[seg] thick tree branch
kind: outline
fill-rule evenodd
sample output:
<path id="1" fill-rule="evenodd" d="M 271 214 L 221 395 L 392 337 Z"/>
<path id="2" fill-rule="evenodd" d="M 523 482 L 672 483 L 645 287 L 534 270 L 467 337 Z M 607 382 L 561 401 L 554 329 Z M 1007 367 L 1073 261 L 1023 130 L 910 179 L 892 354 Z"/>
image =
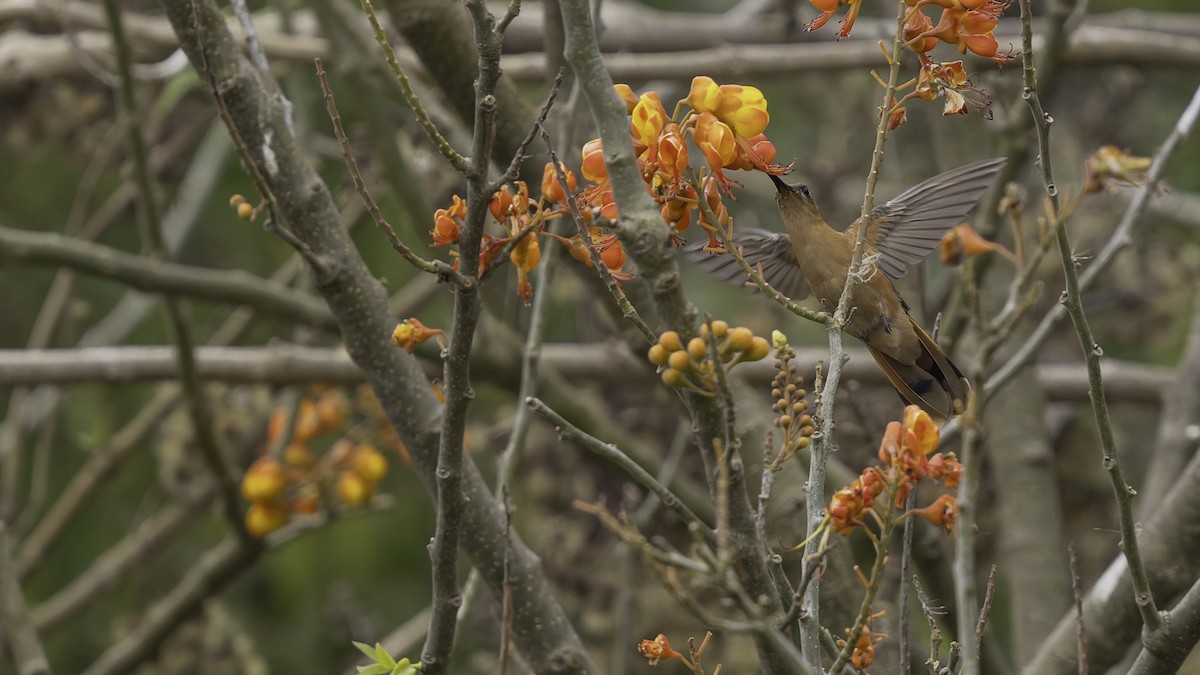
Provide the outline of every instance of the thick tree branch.
<path id="1" fill-rule="evenodd" d="M 169 349 L 156 345 L 42 350 L 0 349 L 0 385 L 65 385 L 98 382 L 113 384 L 175 380 L 178 374 Z M 204 379 L 229 383 L 285 385 L 318 383 L 335 384 L 360 384 L 366 378 L 343 349 L 280 344 L 257 347 L 198 347 L 197 370 Z M 613 384 L 644 378 L 647 384 L 654 381 L 624 348 L 609 344 L 581 343 L 549 343 L 541 347 L 544 365 L 565 378 Z M 1174 368 L 1106 358 L 1101 366 L 1104 379 L 1112 385 L 1110 397 L 1116 401 L 1157 405 L 1176 380 Z M 1038 383 L 1050 401 L 1086 401 L 1089 381 L 1077 364 L 1043 364 L 1035 368 Z M 850 348 L 844 378 L 871 385 L 886 385 L 886 380 L 864 349 Z M 740 365 L 735 375 L 758 385 L 768 383 L 775 371 L 766 362 Z M 794 362 L 802 371 L 828 359 L 826 348 L 799 348 Z M 485 371 L 505 367 L 490 352 L 473 355 Z M 501 383 L 500 378 L 488 375 L 489 382 Z"/>
<path id="2" fill-rule="evenodd" d="M 260 74 L 241 57 L 218 9 L 210 0 L 165 0 L 163 6 L 193 64 L 205 64 L 239 134 L 250 148 L 270 148 L 270 162 L 258 151 L 252 158 L 273 192 L 286 223 L 299 241 L 324 257 L 328 265 L 316 275 L 316 286 L 338 321 L 348 354 L 360 367 L 408 449 L 421 478 L 431 491 L 436 489 L 437 454 L 443 413 L 416 359 L 391 345 L 392 322 L 383 289 L 365 266 L 343 228 L 327 187 L 301 154 Z M 549 587 L 535 555 L 514 535 L 507 544 L 512 561 L 514 644 L 537 673 L 591 672 L 587 653 Z M 473 543 L 468 551 L 488 586 L 498 598 L 503 584 L 502 564 L 506 545 L 503 513 L 472 461 L 465 460 L 461 480 L 464 500 L 463 538 Z"/>
<path id="3" fill-rule="evenodd" d="M 601 60 L 588 3 L 582 0 L 567 0 L 560 3 L 566 34 L 566 57 L 602 138 L 605 162 L 621 217 L 617 230 L 618 237 L 639 270 L 666 325 L 687 337 L 698 334 L 696 311 L 684 294 L 669 234 L 646 190 L 633 152 L 625 106 L 615 94 L 612 79 Z M 765 616 L 783 615 L 783 602 L 766 565 L 766 547 L 758 537 L 735 433 L 715 399 L 693 394 L 685 394 L 712 491 L 716 495 L 718 468 L 714 463 L 719 461 L 728 508 L 728 516 L 729 532 L 718 532 L 718 538 L 727 536 L 739 582 Z M 792 668 L 791 656 L 774 637 L 757 632 L 754 636 L 764 673 L 786 673 Z"/>
<path id="4" fill-rule="evenodd" d="M 329 329 L 335 325 L 328 309 L 318 300 L 306 294 L 262 279 L 239 270 L 220 270 L 195 267 L 148 259 L 105 246 L 50 233 L 43 233 L 0 227 L 0 261 L 65 266 L 88 274 L 115 280 L 143 291 L 160 292 L 246 306 L 267 315 Z"/>
<path id="5" fill-rule="evenodd" d="M 1200 581 L 1197 581 L 1176 605 L 1167 613 L 1166 620 L 1167 629 L 1145 642 L 1145 647 L 1130 670 L 1130 675 L 1168 675 L 1179 672 L 1180 668 L 1200 639 Z"/>
<path id="6" fill-rule="evenodd" d="M 1142 523 L 1139 539 L 1150 584 L 1158 597 L 1166 599 L 1177 597 L 1192 587 L 1200 573 L 1200 453 L 1191 460 L 1162 504 Z M 1084 623 L 1088 629 L 1087 658 L 1091 672 L 1104 672 L 1119 662 L 1141 635 L 1142 623 L 1124 556 L 1117 556 L 1084 598 Z M 1073 609 L 1064 614 L 1053 632 L 1047 636 L 1036 657 L 1022 668 L 1023 675 L 1077 675 L 1077 619 Z"/>
<path id="7" fill-rule="evenodd" d="M 618 80 L 686 79 L 701 71 L 717 78 L 784 78 L 804 73 L 858 70 L 886 65 L 875 43 L 890 20 L 859 19 L 856 33 L 838 44 L 822 41 L 768 44 L 782 39 L 776 17 L 755 25 L 732 26 L 724 16 L 679 12 L 662 13 L 644 7 L 607 1 L 601 11 L 609 28 L 602 38 L 606 65 Z M 1200 66 L 1200 24 L 1193 15 L 1128 10 L 1088 17 L 1075 32 L 1063 56 L 1063 65 L 1075 67 L 1130 65 L 1146 68 L 1193 69 Z M 451 96 L 465 99 L 455 107 L 461 111 L 470 105 L 470 69 L 451 68 L 447 53 L 465 53 L 465 24 L 436 16 L 439 12 L 456 18 L 460 8 L 412 2 L 388 6 L 406 40 L 418 39 L 417 50 L 397 48 L 397 59 L 408 73 L 433 79 Z M 34 79 L 79 75 L 85 72 L 66 37 L 12 30 L 0 35 L 0 49 L 7 67 L 0 74 L 0 90 Z M 85 29 L 104 27 L 102 14 L 91 3 L 74 0 L 49 5 L 31 0 L 5 0 L 0 3 L 0 19 L 33 18 L 45 22 L 67 20 L 80 29 L 76 39 L 84 52 L 101 59 L 112 50 L 109 34 Z M 265 11 L 255 17 L 264 52 L 272 59 L 308 62 L 318 57 L 333 63 L 329 41 L 318 35 L 318 23 L 303 12 L 295 12 L 298 34 L 283 32 L 277 15 Z M 539 21 L 516 21 L 506 33 L 506 52 L 505 63 L 505 76 L 515 83 L 543 83 L 547 73 Z M 137 15 L 129 20 L 134 47 L 146 60 L 164 59 L 178 44 L 165 21 Z M 1002 46 L 1018 42 L 1019 22 L 1006 18 L 995 32 Z M 527 108 L 515 115 L 512 127 L 517 138 L 534 114 Z M 495 159 L 506 163 L 511 156 L 498 147 Z M 971 68 L 992 67 L 990 60 L 973 61 Z M 232 16 L 228 21 L 240 41 L 241 32 Z M 467 74 L 443 81 L 442 75 L 460 71 Z M 528 19 L 538 17 L 538 7 L 532 4 Z M 1034 49 L 1044 49 L 1039 29 Z M 662 32 L 661 25 L 671 25 L 675 30 Z"/>

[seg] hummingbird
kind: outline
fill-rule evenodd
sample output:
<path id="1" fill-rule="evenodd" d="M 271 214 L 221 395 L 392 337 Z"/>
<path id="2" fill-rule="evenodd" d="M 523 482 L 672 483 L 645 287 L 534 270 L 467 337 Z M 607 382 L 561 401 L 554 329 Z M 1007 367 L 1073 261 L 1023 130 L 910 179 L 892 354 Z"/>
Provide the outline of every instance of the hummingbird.
<path id="1" fill-rule="evenodd" d="M 918 406 L 942 420 L 962 412 L 970 385 L 960 369 L 949 359 L 933 339 L 909 314 L 909 307 L 892 283 L 937 247 L 945 232 L 962 222 L 983 195 L 1005 163 L 1005 157 L 971 163 L 926 180 L 882 204 L 841 232 L 827 223 L 807 185 L 790 185 L 772 174 L 784 234 L 741 227 L 732 234 L 733 245 L 750 265 L 761 270 L 766 282 L 795 301 L 813 294 L 830 313 L 839 304 L 860 226 L 866 228 L 863 257 L 870 267 L 850 293 L 852 311 L 844 330 L 862 341 L 904 401 Z M 688 247 L 685 254 L 717 279 L 744 286 L 747 276 L 731 255 L 708 253 L 702 242 Z"/>

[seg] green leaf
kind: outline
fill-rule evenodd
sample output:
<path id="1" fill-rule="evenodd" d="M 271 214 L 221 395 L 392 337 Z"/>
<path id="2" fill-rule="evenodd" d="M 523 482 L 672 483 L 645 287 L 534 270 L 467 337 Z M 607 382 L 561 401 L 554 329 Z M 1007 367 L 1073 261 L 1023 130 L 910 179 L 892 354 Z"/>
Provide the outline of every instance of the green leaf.
<path id="1" fill-rule="evenodd" d="M 395 660 L 383 647 L 380 643 L 376 643 L 375 648 L 375 658 L 377 662 L 383 665 L 390 670 L 394 670 L 397 664 Z"/>
<path id="2" fill-rule="evenodd" d="M 392 671 L 391 675 L 416 675 L 421 669 L 421 664 L 412 664 L 408 658 L 405 658 L 400 661 Z"/>
<path id="3" fill-rule="evenodd" d="M 374 648 L 364 643 L 353 641 L 351 643 L 366 656 L 372 660 L 376 660 Z"/>

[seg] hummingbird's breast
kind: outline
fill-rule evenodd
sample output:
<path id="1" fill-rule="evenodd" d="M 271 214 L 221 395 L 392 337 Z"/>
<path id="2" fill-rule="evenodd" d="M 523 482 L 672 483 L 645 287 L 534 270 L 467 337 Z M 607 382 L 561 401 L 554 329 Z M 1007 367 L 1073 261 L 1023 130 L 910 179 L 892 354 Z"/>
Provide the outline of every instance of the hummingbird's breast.
<path id="1" fill-rule="evenodd" d="M 903 301 L 889 278 L 882 270 L 872 266 L 852 290 L 851 301 L 854 310 L 844 330 L 903 364 L 913 364 L 921 355 L 921 345 Z M 844 232 L 839 232 L 828 226 L 819 216 L 807 218 L 788 218 L 785 212 L 784 222 L 791 240 L 793 251 L 813 294 L 829 314 L 835 311 L 844 288 L 859 223 L 853 225 Z M 869 258 L 877 253 L 868 243 L 863 258 Z"/>
<path id="2" fill-rule="evenodd" d="M 914 363 L 921 353 L 920 343 L 903 300 L 888 277 L 880 270 L 872 266 L 863 279 L 851 291 L 851 305 L 854 309 L 844 330 L 901 363 L 908 364 Z M 804 266 L 803 271 L 815 297 L 820 301 L 827 312 L 835 312 L 845 285 L 849 259 L 848 253 L 843 262 L 838 262 L 843 256 L 810 256 L 812 263 Z"/>

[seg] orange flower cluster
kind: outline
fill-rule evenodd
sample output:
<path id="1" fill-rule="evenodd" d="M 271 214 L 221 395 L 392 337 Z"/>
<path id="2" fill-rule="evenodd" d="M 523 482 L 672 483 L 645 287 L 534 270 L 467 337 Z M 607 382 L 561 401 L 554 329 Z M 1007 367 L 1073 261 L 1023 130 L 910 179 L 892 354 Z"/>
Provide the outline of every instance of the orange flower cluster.
<path id="1" fill-rule="evenodd" d="M 994 36 L 999 18 L 1010 5 L 1010 0 L 905 0 L 911 8 L 906 19 L 905 28 L 908 45 L 919 53 L 928 52 L 937 41 L 953 44 L 960 53 L 970 52 L 986 58 L 991 58 L 1001 65 L 1011 60 L 1011 56 L 998 53 L 998 43 Z M 922 10 L 925 6 L 938 7 L 943 11 L 935 26 Z M 913 34 L 909 36 L 910 24 Z"/>
<path id="2" fill-rule="evenodd" d="M 492 220 L 503 229 L 501 237 L 484 232 L 477 275 L 482 276 L 504 252 L 517 271 L 518 295 L 527 306 L 535 293 L 529 276 L 541 260 L 540 236 L 547 235 L 563 243 L 572 256 L 591 265 L 587 248 L 579 236 L 568 239 L 545 231 L 546 223 L 567 213 L 566 200 L 577 189 L 577 180 L 573 172 L 560 164 L 567 185 L 562 184 L 552 163 L 547 163 L 543 173 L 540 198 L 535 201 L 531 198 L 528 185 L 523 181 L 517 181 L 515 194 L 506 184 L 489 199 L 488 210 Z M 457 195 L 452 195 L 452 206 L 435 211 L 431 247 L 459 244 L 468 204 Z M 594 228 L 592 242 L 601 252 L 602 260 L 618 279 L 627 279 L 631 276 L 621 272 L 625 262 L 624 251 L 614 235 L 606 235 Z M 590 167 L 585 146 L 584 176 L 588 176 Z M 393 336 L 398 346 L 410 347 L 411 343 Z M 581 214 L 590 222 L 593 216 L 589 210 Z M 611 218 L 616 218 L 615 203 L 611 208 Z M 431 336 L 426 334 L 417 343 Z"/>
<path id="3" fill-rule="evenodd" d="M 899 86 L 898 91 L 914 88 L 898 100 L 887 112 L 889 130 L 894 130 L 907 121 L 905 103 L 914 100 L 932 101 L 944 97 L 943 115 L 967 114 L 973 108 L 990 119 L 990 99 L 984 91 L 972 85 L 961 60 L 950 62 L 939 62 L 932 57 L 932 50 L 941 42 L 955 46 L 959 53 L 970 53 L 992 59 L 1001 66 L 1014 57 L 999 52 L 999 45 L 994 35 L 1000 17 L 1011 4 L 1011 0 L 905 0 L 910 7 L 903 25 L 905 45 L 919 56 L 921 69 L 918 77 Z M 858 14 L 861 0 L 811 0 L 813 5 L 823 13 L 807 25 L 807 30 L 815 30 L 823 26 L 845 5 L 851 5 L 837 37 L 848 37 Z M 927 7 L 941 9 L 941 14 L 936 24 L 923 10 Z"/>
<path id="4" fill-rule="evenodd" d="M 598 252 L 602 262 L 609 270 L 613 277 L 619 281 L 626 281 L 633 278 L 632 274 L 622 271 L 626 262 L 626 254 L 615 234 L 605 232 L 601 227 L 591 226 L 589 230 L 590 247 Z M 562 243 L 571 257 L 590 268 L 595 266 L 589 249 L 589 245 L 584 243 L 582 236 L 578 234 L 569 238 L 547 232 L 542 233 Z"/>
<path id="5" fill-rule="evenodd" d="M 851 654 L 851 663 L 861 672 L 873 664 L 877 645 L 885 638 L 886 634 L 871 631 L 870 619 L 855 642 L 854 648 Z M 837 642 L 840 647 L 844 647 L 847 641 L 839 638 Z M 873 619 L 883 615 L 883 611 L 869 618 Z M 847 628 L 848 636 L 851 631 Z"/>
<path id="6" fill-rule="evenodd" d="M 770 120 L 766 99 L 756 87 L 731 84 L 719 85 L 710 77 L 700 76 L 693 79 L 688 96 L 677 103 L 673 114 L 668 114 L 657 92 L 649 91 L 639 96 L 626 84 L 614 85 L 630 116 L 630 131 L 640 171 L 649 193 L 659 206 L 662 218 L 675 234 L 676 243 L 682 243 L 680 236 L 693 222 L 693 211 L 698 211 L 695 221 L 709 233 L 709 247 L 720 250 L 717 228 L 728 227 L 732 221 L 721 199 L 732 194 L 733 182 L 724 173 L 728 170 L 755 170 L 777 175 L 786 174 L 787 168 L 773 163 L 776 153 L 775 147 L 763 133 Z M 612 221 L 620 217 L 612 196 L 600 138 L 584 144 L 581 170 L 584 178 L 594 184 L 583 191 L 582 200 L 596 209 L 602 218 Z M 698 150 L 706 166 L 697 180 L 691 170 L 689 146 Z M 711 216 L 700 208 L 701 194 Z M 685 141 L 690 135 L 692 147 Z"/>
<path id="7" fill-rule="evenodd" d="M 949 489 L 957 488 L 963 469 L 953 453 L 935 453 L 939 442 L 939 431 L 930 416 L 916 405 L 906 406 L 902 422 L 891 421 L 886 429 L 878 454 L 881 463 L 867 468 L 850 486 L 838 490 L 833 496 L 827 511 L 829 527 L 838 534 L 848 534 L 857 527 L 863 527 L 865 518 L 872 512 L 879 497 L 886 494 L 895 507 L 902 507 L 911 488 L 922 479 L 928 479 Z M 921 517 L 951 532 L 956 519 L 956 502 L 949 494 L 940 497 L 930 506 L 905 513 L 900 519 L 912 515 Z"/>
<path id="8" fill-rule="evenodd" d="M 251 503 L 244 519 L 247 531 L 254 536 L 262 537 L 284 526 L 293 516 L 313 514 L 321 509 L 325 483 L 333 482 L 335 496 L 345 506 L 358 506 L 373 496 L 379 481 L 387 474 L 388 462 L 374 445 L 365 441 L 356 443 L 344 438 L 334 443 L 321 458 L 309 449 L 313 441 L 321 436 L 346 428 L 350 423 L 351 403 L 340 390 L 330 389 L 314 397 L 304 397 L 298 403 L 291 422 L 290 439 L 279 456 L 265 455 L 256 460 L 244 474 L 241 485 L 243 496 Z M 277 408 L 271 415 L 267 436 L 267 447 L 276 446 L 287 432 L 288 416 L 284 408 Z"/>
<path id="9" fill-rule="evenodd" d="M 776 149 L 763 133 L 770 119 L 765 98 L 758 88 L 733 84 L 719 85 L 711 77 L 695 77 L 687 97 L 676 104 L 674 114 L 668 115 L 656 91 L 637 96 L 627 84 L 614 85 L 630 116 L 630 132 L 646 188 L 659 206 L 663 220 L 675 234 L 675 244 L 683 243 L 680 235 L 695 221 L 708 232 L 710 250 L 723 250 L 716 232 L 733 224 L 722 198 L 732 197 L 735 184 L 724 173 L 728 170 L 755 170 L 781 176 L 789 169 L 774 163 Z M 600 260 L 617 281 L 633 278 L 626 269 L 627 255 L 610 228 L 620 217 L 607 172 L 600 138 L 583 144 L 580 169 L 583 179 L 589 182 L 577 195 L 588 234 L 566 237 L 547 232 L 544 224 L 569 212 L 564 203 L 578 190 L 577 178 L 568 168 L 548 163 L 544 169 L 540 198 L 534 201 L 525 182 L 517 182 L 515 194 L 505 185 L 488 201 L 489 214 L 504 229 L 501 237 L 484 233 L 478 272 L 480 276 L 505 252 L 517 270 L 519 296 L 527 305 L 535 292 L 528 277 L 541 259 L 540 239 L 544 235 L 564 245 L 572 257 L 590 267 L 594 265 L 590 250 L 598 251 Z M 458 245 L 469 205 L 455 194 L 449 207 L 435 210 L 431 247 Z M 707 166 L 697 175 L 691 169 L 688 135 Z M 566 180 L 559 180 L 559 168 Z"/>

